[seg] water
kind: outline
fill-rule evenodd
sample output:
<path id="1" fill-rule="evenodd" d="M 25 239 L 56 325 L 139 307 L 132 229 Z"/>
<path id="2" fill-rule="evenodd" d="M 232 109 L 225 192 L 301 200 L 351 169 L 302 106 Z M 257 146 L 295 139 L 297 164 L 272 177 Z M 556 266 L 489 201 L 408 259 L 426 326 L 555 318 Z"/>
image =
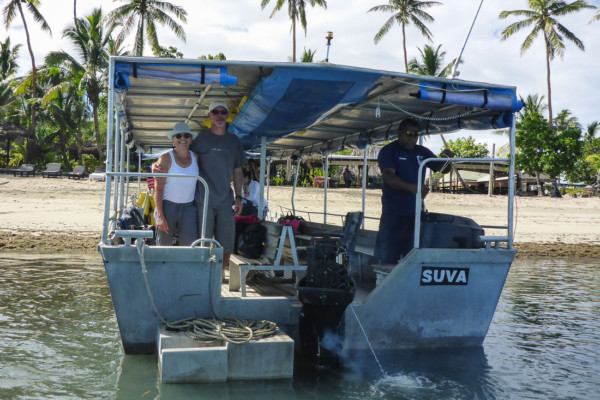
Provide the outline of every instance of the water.
<path id="1" fill-rule="evenodd" d="M 307 367 L 307 363 L 299 358 L 294 380 L 270 382 L 233 382 L 226 384 L 194 385 L 161 385 L 157 379 L 156 357 L 152 356 L 123 356 L 100 256 L 29 255 L 14 253 L 1 253 L 0 267 L 0 399 L 246 399 L 484 399 L 600 399 L 600 270 L 596 260 L 571 262 L 557 261 L 518 262 L 514 264 L 483 347 L 473 349 L 377 353 L 384 375 L 370 352 L 352 355 L 343 368 Z"/>

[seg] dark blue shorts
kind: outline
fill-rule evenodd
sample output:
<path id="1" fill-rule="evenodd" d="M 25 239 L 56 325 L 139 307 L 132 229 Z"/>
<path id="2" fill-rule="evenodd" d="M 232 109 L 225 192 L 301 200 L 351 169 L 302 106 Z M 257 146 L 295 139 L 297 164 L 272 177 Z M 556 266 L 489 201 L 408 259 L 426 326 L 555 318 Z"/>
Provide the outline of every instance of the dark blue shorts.
<path id="1" fill-rule="evenodd" d="M 382 214 L 381 216 L 379 229 L 376 240 L 374 256 L 380 259 L 382 264 L 396 264 L 400 258 L 407 254 L 414 246 L 414 216 L 402 216 L 398 215 Z"/>

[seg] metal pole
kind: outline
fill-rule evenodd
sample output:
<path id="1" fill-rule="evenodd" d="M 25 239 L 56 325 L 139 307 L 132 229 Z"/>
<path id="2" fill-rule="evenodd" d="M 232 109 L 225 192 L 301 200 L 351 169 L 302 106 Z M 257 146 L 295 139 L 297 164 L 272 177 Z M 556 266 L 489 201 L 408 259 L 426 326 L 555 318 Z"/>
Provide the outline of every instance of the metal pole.
<path id="1" fill-rule="evenodd" d="M 325 225 L 327 222 L 327 202 L 328 186 L 328 182 L 329 160 L 329 154 L 326 154 L 325 159 L 324 176 L 325 174 L 324 187 L 324 217 L 323 224 Z"/>
<path id="2" fill-rule="evenodd" d="M 368 167 L 367 163 L 369 144 L 366 144 L 364 149 L 363 168 L 362 191 L 362 210 L 363 214 L 362 229 L 365 229 L 365 217 L 364 219 L 366 208 L 366 196 L 367 174 L 367 167 Z"/>
<path id="3" fill-rule="evenodd" d="M 258 207 L 258 215 L 261 220 L 263 220 L 265 216 L 263 214 L 262 210 L 265 203 L 264 192 L 265 179 L 266 157 L 266 136 L 261 136 L 261 158 L 259 167 L 260 173 L 260 189 Z"/>
<path id="4" fill-rule="evenodd" d="M 120 142 L 119 149 L 120 153 L 119 162 L 119 172 L 125 172 L 125 156 L 126 148 L 124 142 L 124 132 L 120 128 L 120 122 L 119 124 L 119 144 Z M 127 199 L 123 197 L 124 191 L 124 186 L 125 176 L 119 176 L 119 210 L 123 209 L 123 207 L 127 205 Z M 123 203 L 125 199 L 125 204 Z"/>
<path id="5" fill-rule="evenodd" d="M 138 153 L 138 172 L 142 172 L 141 170 L 142 158 L 142 154 L 140 153 Z M 141 177 L 138 176 L 137 183 L 138 181 L 138 197 L 141 192 Z"/>
<path id="6" fill-rule="evenodd" d="M 113 169 L 106 172 L 123 172 L 118 169 L 121 162 L 120 141 L 120 113 L 118 109 L 115 116 L 114 137 L 114 157 L 115 157 Z M 119 207 L 119 182 L 123 177 L 116 176 L 114 180 L 113 203 L 114 204 L 113 209 L 115 213 L 122 208 Z"/>
<path id="7" fill-rule="evenodd" d="M 271 160 L 270 156 L 267 160 L 267 174 L 266 178 L 267 184 L 267 192 L 266 197 L 267 201 L 269 200 L 270 182 L 270 166 Z"/>
<path id="8" fill-rule="evenodd" d="M 295 216 L 295 210 L 294 199 L 297 183 L 299 172 L 300 167 L 301 159 L 302 158 L 298 157 L 296 171 L 294 179 L 292 195 L 291 200 L 292 210 L 292 212 Z"/>
<path id="9" fill-rule="evenodd" d="M 513 120 L 512 125 L 510 131 L 510 154 L 509 177 L 509 186 L 508 195 L 509 199 L 508 210 L 508 230 L 507 235 L 509 239 L 508 242 L 508 248 L 511 249 L 513 248 L 513 217 L 514 195 L 515 190 L 514 186 L 515 174 L 515 153 L 516 149 L 515 140 L 515 118 L 513 113 Z"/>
<path id="10" fill-rule="evenodd" d="M 490 198 L 493 194 L 494 184 L 494 164 L 492 161 L 490 164 L 488 190 L 488 195 Z M 495 144 L 494 142 L 492 149 L 492 158 L 496 157 L 495 156 Z"/>
<path id="11" fill-rule="evenodd" d="M 113 163 L 113 154 L 111 150 L 114 126 L 114 83 L 113 79 L 114 75 L 114 60 L 111 59 L 109 65 L 109 73 L 108 104 L 107 148 L 106 149 L 106 170 L 111 171 Z M 106 177 L 105 188 L 104 218 L 103 222 L 102 237 L 101 236 L 102 243 L 107 244 L 107 238 L 110 208 L 110 200 L 112 176 L 108 175 Z"/>
<path id="12" fill-rule="evenodd" d="M 478 8 L 466 38 L 459 54 L 454 64 L 450 75 L 450 79 L 454 79 L 455 77 L 456 69 L 458 65 L 460 62 L 461 57 L 465 48 L 471 32 L 473 28 L 475 22 L 478 16 L 478 14 L 483 2 L 483 0 L 481 0 Z"/>

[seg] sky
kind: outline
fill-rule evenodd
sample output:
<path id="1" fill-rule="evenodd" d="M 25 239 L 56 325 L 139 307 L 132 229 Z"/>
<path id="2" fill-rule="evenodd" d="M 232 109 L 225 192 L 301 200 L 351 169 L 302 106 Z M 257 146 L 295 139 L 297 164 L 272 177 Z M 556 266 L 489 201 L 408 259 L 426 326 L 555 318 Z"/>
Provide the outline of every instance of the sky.
<path id="1" fill-rule="evenodd" d="M 276 0 L 261 11 L 260 0 L 171 0 L 173 4 L 181 6 L 188 12 L 188 22 L 183 24 L 187 37 L 185 44 L 166 28 L 159 28 L 159 40 L 162 46 L 174 46 L 188 58 L 196 58 L 202 55 L 224 53 L 229 60 L 280 62 L 291 61 L 292 49 L 291 23 L 285 7 L 269 19 Z M 396 24 L 379 43 L 375 44 L 373 38 L 390 15 L 382 12 L 366 12 L 372 7 L 388 3 L 384 0 L 327 0 L 327 8 L 307 8 L 307 35 L 299 28 L 297 32 L 297 56 L 301 55 L 304 48 L 316 51 L 314 61 L 326 59 L 327 49 L 325 35 L 330 30 L 334 35 L 329 52 L 329 62 L 337 64 L 404 72 L 401 29 Z M 516 17 L 501 20 L 497 17 L 502 10 L 527 9 L 527 0 L 484 0 L 462 55 L 463 64 L 459 67 L 460 79 L 516 86 L 518 95 L 525 97 L 530 94 L 547 95 L 544 49 L 542 39 L 538 38 L 527 52 L 521 56 L 520 46 L 529 30 L 522 31 L 504 41 L 500 40 L 502 30 L 508 25 L 521 19 Z M 551 62 L 552 101 L 554 115 L 564 108 L 570 110 L 584 128 L 593 121 L 600 121 L 600 78 L 598 74 L 600 63 L 600 21 L 588 23 L 596 11 L 586 10 L 576 14 L 562 17 L 558 20 L 584 42 L 585 53 L 567 40 L 565 56 Z M 446 52 L 446 63 L 459 55 L 481 0 L 439 0 L 442 4 L 426 10 L 436 21 L 427 25 L 434 36 L 431 43 L 412 26 L 407 27 L 407 50 L 409 59 L 418 55 L 418 49 L 428 43 Z M 62 38 L 63 29 L 73 24 L 73 0 L 41 0 L 39 9 L 52 29 L 52 37 L 40 29 L 30 15 L 26 16 L 37 66 L 41 64 L 45 55 L 52 50 L 72 51 L 68 41 Z M 19 72 L 23 74 L 32 69 L 22 24 L 19 17 L 7 32 L 3 23 L 0 29 L 0 40 L 10 36 L 12 45 L 22 43 Z M 77 15 L 82 18 L 100 5 L 105 13 L 126 3 L 122 0 L 77 0 Z M 490 149 L 493 142 L 497 149 L 508 141 L 505 137 L 485 132 L 466 131 L 461 136 L 472 136 Z M 436 153 L 441 147 L 441 138 L 433 136 L 424 143 Z M 600 0 L 588 0 L 589 4 L 600 7 Z M 8 0 L 0 0 L 0 7 L 4 8 Z M 151 55 L 148 48 L 145 55 Z M 450 135 L 448 139 L 459 137 Z"/>

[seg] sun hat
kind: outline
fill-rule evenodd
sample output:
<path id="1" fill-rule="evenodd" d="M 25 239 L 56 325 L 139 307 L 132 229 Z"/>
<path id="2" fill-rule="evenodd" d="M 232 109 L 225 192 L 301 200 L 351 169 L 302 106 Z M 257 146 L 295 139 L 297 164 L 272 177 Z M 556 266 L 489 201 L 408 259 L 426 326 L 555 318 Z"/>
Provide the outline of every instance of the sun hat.
<path id="1" fill-rule="evenodd" d="M 171 131 L 167 132 L 166 136 L 172 141 L 173 135 L 180 133 L 190 133 L 192 136 L 192 140 L 196 138 L 199 134 L 197 132 L 191 131 L 188 124 L 184 122 L 178 122 Z"/>
<path id="2" fill-rule="evenodd" d="M 208 112 L 210 112 L 215 108 L 219 106 L 221 106 L 225 108 L 229 112 L 228 107 L 226 103 L 221 101 L 216 101 L 214 102 L 213 102 L 209 105 Z"/>

